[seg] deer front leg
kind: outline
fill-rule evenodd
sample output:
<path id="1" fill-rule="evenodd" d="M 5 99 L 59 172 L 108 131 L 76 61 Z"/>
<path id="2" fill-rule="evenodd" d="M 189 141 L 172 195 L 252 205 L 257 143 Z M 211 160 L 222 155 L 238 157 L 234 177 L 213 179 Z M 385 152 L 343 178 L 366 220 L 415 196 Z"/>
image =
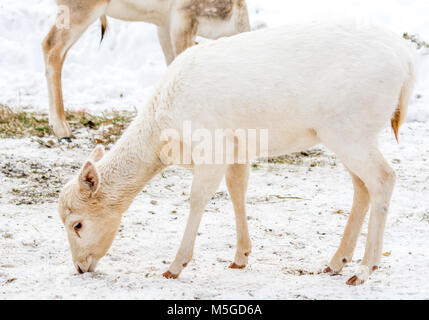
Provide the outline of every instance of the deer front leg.
<path id="1" fill-rule="evenodd" d="M 325 269 L 325 272 L 337 274 L 341 271 L 346 263 L 351 262 L 362 226 L 367 212 L 368 212 L 370 201 L 369 193 L 364 183 L 360 178 L 350 171 L 349 171 L 353 179 L 354 191 L 354 195 L 353 206 L 339 247 L 336 253 L 331 260 L 329 267 Z"/>
<path id="2" fill-rule="evenodd" d="M 43 49 L 46 73 L 46 77 L 49 95 L 49 121 L 55 135 L 59 138 L 69 138 L 72 134 L 71 129 L 66 120 L 64 108 L 61 77 L 63 65 L 68 51 L 90 25 L 98 18 L 103 15 L 108 2 L 107 0 L 98 0 L 96 1 L 81 2 L 77 3 L 70 1 L 62 1 L 63 5 L 68 6 L 70 15 L 69 25 L 59 26 L 53 26 L 45 38 L 42 44 Z"/>
<path id="3" fill-rule="evenodd" d="M 166 278 L 177 278 L 183 270 L 192 259 L 194 246 L 198 230 L 204 210 L 216 191 L 226 171 L 226 167 L 222 165 L 204 165 L 198 166 L 194 169 L 194 175 L 190 198 L 190 214 L 181 244 L 174 261 L 170 266 L 168 271 L 162 275 Z"/>
<path id="4" fill-rule="evenodd" d="M 229 267 L 233 269 L 243 269 L 247 265 L 249 256 L 251 252 L 251 242 L 248 229 L 245 204 L 246 200 L 246 193 L 248 184 L 249 172 L 249 165 L 245 164 L 235 164 L 228 167 L 226 175 L 226 183 L 233 203 L 236 220 L 237 242 L 237 247 L 234 261 Z"/>

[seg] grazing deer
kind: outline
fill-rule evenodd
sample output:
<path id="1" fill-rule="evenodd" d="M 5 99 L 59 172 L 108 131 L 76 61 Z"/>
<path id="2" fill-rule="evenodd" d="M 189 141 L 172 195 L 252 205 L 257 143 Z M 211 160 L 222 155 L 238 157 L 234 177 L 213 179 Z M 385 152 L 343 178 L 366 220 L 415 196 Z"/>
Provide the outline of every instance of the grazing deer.
<path id="1" fill-rule="evenodd" d="M 79 272 L 92 271 L 109 248 L 117 231 L 122 215 L 145 185 L 169 164 L 164 159 L 171 141 L 163 139 L 163 132 L 174 129 L 181 133 L 185 121 L 190 121 L 193 128 L 205 128 L 210 134 L 219 129 L 269 129 L 267 153 L 274 156 L 301 151 L 321 143 L 334 152 L 350 172 L 355 190 L 353 207 L 339 248 L 325 272 L 339 273 L 347 262 L 351 262 L 354 251 L 366 213 L 371 208 L 365 256 L 356 274 L 347 283 L 351 285 L 362 284 L 380 264 L 384 231 L 391 197 L 395 182 L 395 174 L 380 152 L 376 142 L 379 134 L 389 120 L 397 139 L 399 127 L 405 120 L 414 81 L 414 52 L 402 38 L 379 27 L 359 26 L 352 23 L 313 23 L 264 30 L 239 35 L 189 49 L 173 62 L 152 98 L 109 153 L 105 155 L 102 148 L 96 148 L 77 176 L 64 187 L 59 197 L 59 214 L 66 228 L 75 265 Z M 190 213 L 183 239 L 175 259 L 164 276 L 176 279 L 191 260 L 196 236 L 205 207 L 211 199 L 224 176 L 234 206 L 237 230 L 237 250 L 231 268 L 243 268 L 247 263 L 251 248 L 246 218 L 245 199 L 249 173 L 249 163 L 212 163 L 192 161 L 194 175 L 190 198 Z M 197 145 L 179 136 L 176 141 L 182 150 L 196 151 Z"/>
<path id="2" fill-rule="evenodd" d="M 128 21 L 144 21 L 157 25 L 159 40 L 168 65 L 183 51 L 194 44 L 196 35 L 212 39 L 217 39 L 224 36 L 229 36 L 250 30 L 247 8 L 244 0 L 56 0 L 58 7 L 68 9 L 59 11 L 61 17 L 62 25 L 54 25 L 42 43 L 43 47 L 49 96 L 49 119 L 55 135 L 60 138 L 71 137 L 72 131 L 65 118 L 61 79 L 62 68 L 68 51 L 90 25 L 98 19 L 101 19 L 102 33 L 102 40 L 107 26 L 106 16 Z M 62 19 L 67 12 L 69 17 Z M 67 21 L 67 24 L 63 25 L 63 20 Z"/>

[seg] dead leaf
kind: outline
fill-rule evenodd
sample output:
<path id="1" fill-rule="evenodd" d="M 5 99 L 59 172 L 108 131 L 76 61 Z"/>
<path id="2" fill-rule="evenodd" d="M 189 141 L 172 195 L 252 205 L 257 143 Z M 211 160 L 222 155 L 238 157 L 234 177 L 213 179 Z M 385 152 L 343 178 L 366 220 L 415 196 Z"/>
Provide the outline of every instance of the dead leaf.
<path id="1" fill-rule="evenodd" d="M 11 278 L 7 280 L 6 279 L 6 284 L 12 283 L 13 282 L 17 280 L 17 278 Z"/>

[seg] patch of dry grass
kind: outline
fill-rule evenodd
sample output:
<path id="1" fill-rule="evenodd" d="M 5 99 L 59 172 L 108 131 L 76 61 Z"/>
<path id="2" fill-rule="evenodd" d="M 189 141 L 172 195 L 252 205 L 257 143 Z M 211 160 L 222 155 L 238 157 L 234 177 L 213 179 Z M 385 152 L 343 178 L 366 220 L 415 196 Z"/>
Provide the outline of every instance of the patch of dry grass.
<path id="1" fill-rule="evenodd" d="M 106 145 L 115 142 L 133 119 L 137 111 L 122 111 L 120 112 L 110 112 L 99 115 L 92 115 L 87 113 L 75 112 L 66 112 L 67 120 L 71 126 L 73 131 L 76 131 L 85 128 L 96 131 L 98 136 L 97 143 L 101 143 Z M 8 106 L 0 105 L 0 138 L 11 138 L 36 137 L 42 138 L 45 137 L 54 137 L 53 132 L 49 125 L 48 115 L 44 114 L 31 113 L 23 111 L 19 112 L 14 112 Z"/>
<path id="2" fill-rule="evenodd" d="M 23 112 L 14 113 L 11 109 L 4 105 L 0 105 L 0 138 L 20 138 L 28 135 L 33 136 L 42 137 L 46 135 L 52 134 L 47 118 L 39 115 L 34 114 L 30 114 Z"/>

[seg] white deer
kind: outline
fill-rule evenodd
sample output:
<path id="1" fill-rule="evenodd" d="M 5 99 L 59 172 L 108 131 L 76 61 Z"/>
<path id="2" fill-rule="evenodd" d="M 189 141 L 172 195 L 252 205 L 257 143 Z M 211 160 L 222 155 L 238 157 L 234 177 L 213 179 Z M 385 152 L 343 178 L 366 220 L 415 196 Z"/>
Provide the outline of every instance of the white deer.
<path id="1" fill-rule="evenodd" d="M 347 283 L 351 285 L 362 284 L 380 264 L 385 225 L 396 175 L 380 152 L 377 143 L 379 133 L 389 120 L 397 138 L 400 125 L 404 122 L 414 81 L 414 52 L 402 38 L 377 26 L 358 26 L 352 23 L 338 22 L 294 25 L 242 34 L 189 49 L 172 63 L 152 98 L 116 144 L 105 156 L 102 147 L 97 147 L 78 175 L 65 186 L 60 195 L 59 212 L 67 231 L 75 266 L 79 272 L 92 271 L 109 248 L 117 231 L 122 215 L 145 185 L 168 165 L 164 160 L 167 142 L 162 137 L 164 131 L 173 129 L 181 132 L 184 122 L 190 121 L 193 128 L 204 128 L 212 133 L 217 129 L 269 129 L 268 152 L 271 157 L 300 151 L 321 143 L 334 152 L 350 172 L 355 190 L 353 207 L 339 248 L 330 263 L 327 272 L 339 273 L 347 262 L 351 261 L 364 219 L 370 205 L 371 210 L 365 255 L 357 272 Z M 250 165 L 238 163 L 224 164 L 197 163 L 192 163 L 194 175 L 190 198 L 190 213 L 183 239 L 175 259 L 164 276 L 176 279 L 191 260 L 196 236 L 205 207 L 211 199 L 224 176 L 234 205 L 237 230 L 237 248 L 232 268 L 244 268 L 248 262 L 251 246 L 246 219 L 245 200 Z M 181 150 L 196 149 L 196 141 L 189 145 L 179 137 Z"/>
<path id="2" fill-rule="evenodd" d="M 72 135 L 71 129 L 66 120 L 64 109 L 61 78 L 62 68 L 68 51 L 90 25 L 98 19 L 101 19 L 102 38 L 107 26 L 106 16 L 129 21 L 143 21 L 155 24 L 158 28 L 159 40 L 163 50 L 167 64 L 171 63 L 176 56 L 195 43 L 196 35 L 212 39 L 233 35 L 250 30 L 247 8 L 244 0 L 56 0 L 59 9 L 57 21 L 43 41 L 43 47 L 46 69 L 46 74 L 49 96 L 49 119 L 55 135 L 60 138 L 66 138 Z"/>

